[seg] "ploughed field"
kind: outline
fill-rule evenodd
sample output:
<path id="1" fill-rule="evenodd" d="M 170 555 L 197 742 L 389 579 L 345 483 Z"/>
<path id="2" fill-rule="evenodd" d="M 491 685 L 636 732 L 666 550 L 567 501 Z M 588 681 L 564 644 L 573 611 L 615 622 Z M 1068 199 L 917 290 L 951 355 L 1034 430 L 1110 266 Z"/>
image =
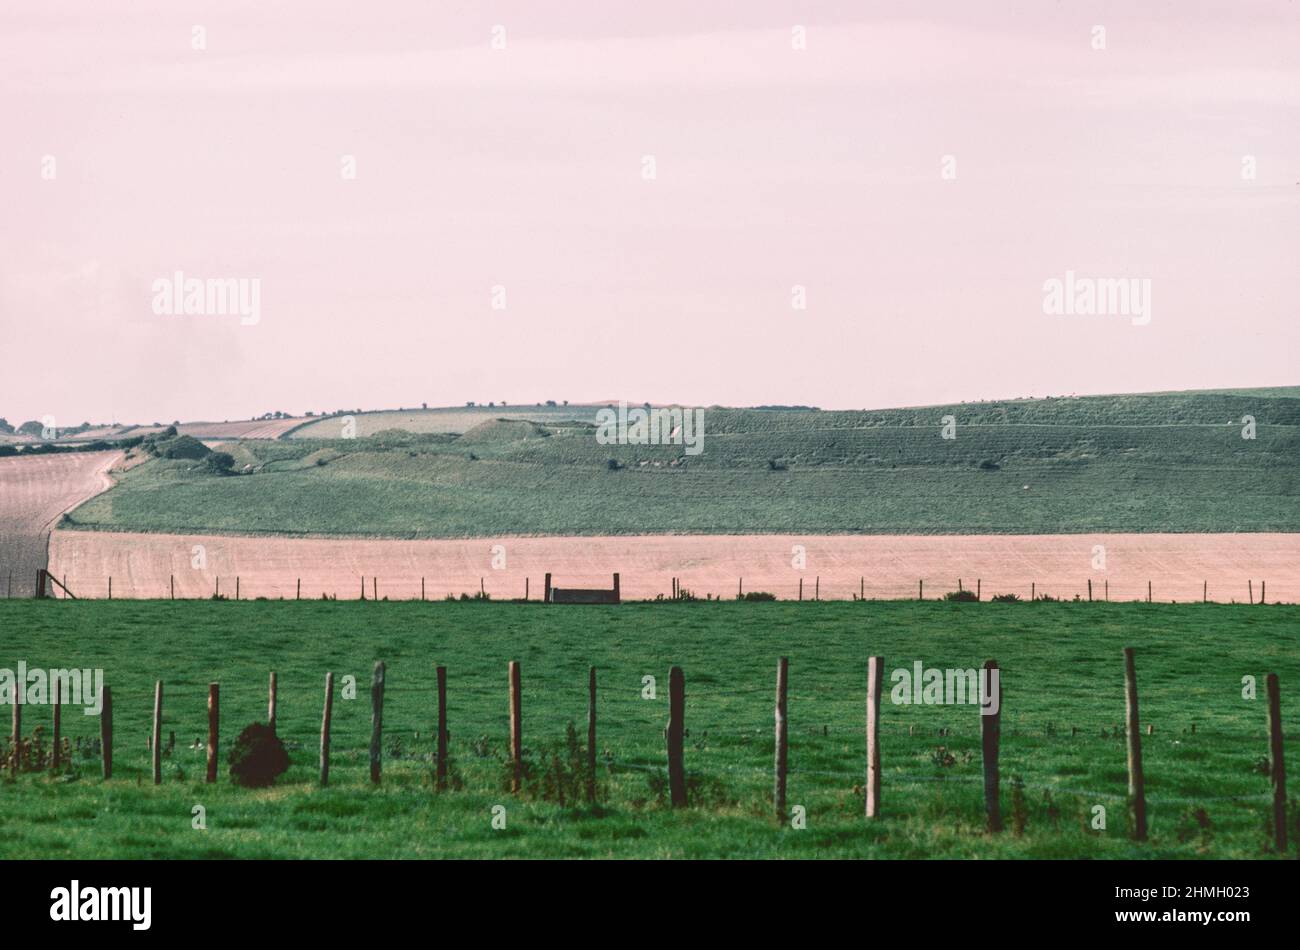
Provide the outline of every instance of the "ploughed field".
<path id="1" fill-rule="evenodd" d="M 1300 399 L 1281 396 L 1190 393 L 1020 401 L 870 412 L 706 409 L 698 455 L 681 445 L 601 444 L 588 407 L 549 409 L 543 418 L 512 418 L 510 408 L 456 433 L 444 429 L 460 416 L 398 413 L 358 417 L 358 439 L 305 437 L 340 434 L 337 417 L 297 430 L 289 440 L 230 442 L 235 474 L 219 474 L 192 460 L 156 458 L 129 470 L 112 490 L 71 512 L 66 527 L 172 533 L 415 538 L 464 538 L 538 535 L 1001 534 L 1299 532 L 1300 520 Z M 952 439 L 943 438 L 946 416 L 953 417 Z"/>
<path id="2" fill-rule="evenodd" d="M 826 599 L 936 598 L 962 584 L 988 599 L 997 594 L 1082 599 L 1111 600 L 1146 600 L 1175 601 L 1300 602 L 1300 534 L 955 535 L 935 536 L 820 535 L 532 537 L 456 540 L 352 539 L 56 530 L 50 538 L 50 569 L 78 597 L 108 597 L 110 577 L 114 598 L 206 598 L 218 593 L 245 598 L 361 598 L 403 600 L 485 593 L 493 599 L 542 598 L 546 573 L 561 587 L 610 587 L 612 572 L 619 571 L 624 599 L 650 599 L 671 594 L 673 579 L 696 598 L 730 598 L 741 592 L 765 591 L 783 599 Z"/>
<path id="3" fill-rule="evenodd" d="M 109 483 L 108 470 L 122 455 L 116 451 L 41 454 L 24 457 L 0 457 L 0 596 L 29 597 L 34 593 L 36 571 L 46 566 L 48 540 L 51 529 L 65 511 L 106 488 Z"/>
<path id="4" fill-rule="evenodd" d="M 1265 673 L 1280 674 L 1287 757 L 1294 764 L 1300 670 L 1300 608 L 1286 606 L 1046 603 L 654 603 L 592 608 L 490 603 L 23 601 L 0 601 L 0 668 L 102 668 L 114 695 L 115 777 L 104 782 L 89 741 L 99 733 L 99 719 L 65 708 L 62 728 L 83 745 L 65 774 L 21 773 L 0 778 L 0 858 L 109 857 L 898 857 L 1268 857 Z M 974 668 L 990 657 L 1002 664 L 1002 808 L 1008 830 L 994 837 L 983 831 L 979 711 L 975 705 L 894 704 L 894 670 Z M 206 733 L 207 683 L 220 681 L 223 749 L 248 722 L 264 719 L 268 672 L 279 674 L 278 731 L 289 746 L 290 769 L 271 790 L 232 787 L 223 764 L 218 784 L 204 784 L 205 751 L 190 747 Z M 1137 845 L 1126 838 L 1123 646 L 1135 647 L 1151 841 Z M 556 796 L 567 780 L 565 730 L 571 720 L 584 743 L 588 667 L 598 667 L 598 808 Z M 883 655 L 886 677 L 881 718 L 882 818 L 863 819 L 865 669 L 869 655 Z M 804 809 L 806 828 L 771 817 L 774 677 L 778 656 L 789 656 L 789 805 Z M 671 665 L 685 674 L 685 759 L 692 805 L 676 812 L 666 805 L 664 737 Z M 522 664 L 522 739 L 532 778 L 518 798 L 508 791 L 507 662 Z M 451 772 L 459 788 L 436 794 L 431 781 L 436 665 L 447 666 Z M 375 660 L 386 661 L 382 786 L 369 785 L 370 678 Z M 147 738 L 156 680 L 164 680 L 163 735 L 177 734 L 159 788 L 151 785 Z M 326 671 L 336 676 L 331 787 L 317 787 L 318 737 Z M 50 727 L 49 707 L 27 706 L 23 732 Z M 1259 699 L 1242 698 L 1245 676 L 1259 680 Z M 207 830 L 192 829 L 194 805 L 206 809 Z M 492 827 L 496 805 L 505 806 L 505 828 Z M 1097 805 L 1105 809 L 1106 829 L 1093 828 Z M 356 678 L 355 700 L 344 693 L 348 676 Z"/>

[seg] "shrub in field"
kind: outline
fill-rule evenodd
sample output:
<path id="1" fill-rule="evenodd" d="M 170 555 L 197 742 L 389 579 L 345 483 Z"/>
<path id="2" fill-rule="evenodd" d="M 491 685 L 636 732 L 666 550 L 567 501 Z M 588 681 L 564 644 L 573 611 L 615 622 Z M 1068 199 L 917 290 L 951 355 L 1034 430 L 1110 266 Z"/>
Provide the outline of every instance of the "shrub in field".
<path id="1" fill-rule="evenodd" d="M 1017 594 L 1012 593 L 995 595 L 991 598 L 992 602 L 1003 603 L 1019 603 L 1020 599 Z"/>
<path id="2" fill-rule="evenodd" d="M 163 457 L 170 459 L 188 459 L 193 460 L 202 459 L 213 451 L 196 438 L 186 435 L 176 437 L 163 443 L 159 443 L 159 450 Z"/>
<path id="3" fill-rule="evenodd" d="M 770 592 L 760 591 L 752 591 L 745 593 L 742 597 L 738 598 L 747 601 L 773 601 L 777 600 L 776 596 Z"/>
<path id="4" fill-rule="evenodd" d="M 233 456 L 225 452 L 211 452 L 204 460 L 204 470 L 217 475 L 230 475 L 236 460 Z"/>
<path id="5" fill-rule="evenodd" d="M 979 599 L 974 592 L 965 589 L 957 591 L 951 591 L 944 594 L 943 598 L 945 601 L 966 602 L 974 602 Z"/>
<path id="6" fill-rule="evenodd" d="M 236 785 L 253 788 L 270 786 L 288 767 L 288 756 L 281 741 L 269 726 L 261 723 L 252 723 L 243 730 L 237 738 L 229 755 L 230 775 Z"/>

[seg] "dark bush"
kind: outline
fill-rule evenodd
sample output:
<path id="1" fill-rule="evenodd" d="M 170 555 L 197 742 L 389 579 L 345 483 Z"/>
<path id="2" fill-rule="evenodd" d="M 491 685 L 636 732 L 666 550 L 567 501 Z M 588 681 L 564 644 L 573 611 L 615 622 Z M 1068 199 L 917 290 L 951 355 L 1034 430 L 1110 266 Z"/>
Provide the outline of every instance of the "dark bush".
<path id="1" fill-rule="evenodd" d="M 204 467 L 206 471 L 220 475 L 226 475 L 230 474 L 235 463 L 234 457 L 227 452 L 211 452 L 204 460 Z"/>
<path id="2" fill-rule="evenodd" d="M 158 443 L 159 454 L 168 459 L 186 459 L 195 460 L 204 458 L 211 453 L 210 449 L 200 441 L 190 436 L 183 435 Z"/>
<path id="3" fill-rule="evenodd" d="M 270 727 L 261 723 L 253 723 L 246 727 L 237 738 L 229 754 L 230 776 L 235 785 L 254 788 L 270 786 L 288 767 L 288 757 L 282 743 Z"/>
<path id="4" fill-rule="evenodd" d="M 625 467 L 617 460 L 619 459 L 611 458 L 607 460 L 607 468 L 611 471 L 617 471 Z"/>
<path id="5" fill-rule="evenodd" d="M 974 602 L 978 600 L 977 595 L 972 591 L 963 589 L 958 591 L 951 591 L 944 594 L 943 598 L 945 601 L 968 602 Z"/>
<path id="6" fill-rule="evenodd" d="M 759 591 L 751 591 L 745 593 L 740 599 L 747 601 L 774 601 L 777 599 L 775 595 L 769 592 Z"/>
<path id="7" fill-rule="evenodd" d="M 1005 594 L 1001 594 L 995 595 L 990 599 L 994 602 L 1001 603 L 1016 603 L 1020 602 L 1020 598 L 1015 593 L 1009 593 Z"/>

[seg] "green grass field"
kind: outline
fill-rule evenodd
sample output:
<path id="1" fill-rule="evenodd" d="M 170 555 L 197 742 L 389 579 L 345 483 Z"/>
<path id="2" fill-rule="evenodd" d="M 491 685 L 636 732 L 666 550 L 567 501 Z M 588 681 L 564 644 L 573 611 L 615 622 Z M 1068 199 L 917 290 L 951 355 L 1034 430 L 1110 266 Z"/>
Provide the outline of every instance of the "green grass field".
<path id="1" fill-rule="evenodd" d="M 702 454 L 685 455 L 681 446 L 599 445 L 588 422 L 558 420 L 503 425 L 446 411 L 474 427 L 459 435 L 444 431 L 419 434 L 389 428 L 358 439 L 249 441 L 231 447 L 242 477 L 208 474 L 194 461 L 153 459 L 122 475 L 120 484 L 69 514 L 67 523 L 81 528 L 169 532 L 404 537 L 475 537 L 540 534 L 749 533 L 879 534 L 1300 531 L 1300 398 L 1203 393 L 1034 400 L 871 412 L 707 409 Z M 948 414 L 956 419 L 956 439 L 941 439 L 941 420 Z M 1242 439 L 1242 416 L 1256 419 L 1256 438 Z"/>
<path id="2" fill-rule="evenodd" d="M 22 773 L 0 777 L 0 857 L 370 858 L 375 857 L 1095 857 L 1268 857 L 1264 673 L 1280 674 L 1291 763 L 1300 697 L 1300 607 L 1046 603 L 655 603 L 583 608 L 486 603 L 3 601 L 0 607 L 4 667 L 102 667 L 115 696 L 116 776 L 104 783 L 95 756 L 80 756 L 64 775 Z M 982 829 L 979 716 L 976 706 L 891 705 L 887 678 L 882 716 L 883 818 L 863 820 L 865 669 L 870 654 L 883 654 L 886 669 L 977 667 L 990 656 L 1003 666 L 1002 804 L 1009 830 L 993 838 Z M 522 663 L 524 744 L 534 768 L 550 758 L 571 719 L 584 732 L 588 665 L 599 667 L 599 808 L 503 791 L 508 736 L 506 666 Z M 265 716 L 267 673 L 280 677 L 279 732 L 290 745 L 291 769 L 272 790 L 252 791 L 232 787 L 224 769 L 216 786 L 203 784 L 204 754 L 189 747 L 205 731 L 207 683 L 220 680 L 224 748 L 243 726 Z M 1152 840 L 1140 846 L 1126 839 L 1122 646 L 1135 646 L 1143 722 L 1155 725 L 1155 735 L 1143 737 Z M 774 670 L 780 655 L 790 657 L 790 805 L 806 809 L 807 827 L 799 831 L 770 817 Z M 668 669 L 681 665 L 686 679 L 686 761 L 696 800 L 686 811 L 672 811 L 662 800 Z M 462 789 L 437 795 L 430 786 L 436 664 L 448 667 L 451 758 Z M 369 679 L 376 659 L 387 662 L 384 782 L 368 785 Z M 146 747 L 155 678 L 165 680 L 164 731 L 177 733 L 161 787 L 151 786 Z M 315 787 L 324 672 L 336 673 L 332 785 Z M 98 734 L 98 719 L 67 709 L 64 733 L 88 739 Z M 50 725 L 49 707 L 24 708 L 24 733 Z M 1242 699 L 1242 676 L 1258 677 L 1260 699 Z M 1088 827 L 1096 804 L 1107 809 L 1106 831 Z M 206 808 L 207 830 L 191 829 L 193 806 Z M 642 698 L 644 676 L 657 677 L 657 699 Z M 506 807 L 506 829 L 491 827 L 494 805 Z M 342 698 L 344 676 L 356 677 L 356 699 Z"/>

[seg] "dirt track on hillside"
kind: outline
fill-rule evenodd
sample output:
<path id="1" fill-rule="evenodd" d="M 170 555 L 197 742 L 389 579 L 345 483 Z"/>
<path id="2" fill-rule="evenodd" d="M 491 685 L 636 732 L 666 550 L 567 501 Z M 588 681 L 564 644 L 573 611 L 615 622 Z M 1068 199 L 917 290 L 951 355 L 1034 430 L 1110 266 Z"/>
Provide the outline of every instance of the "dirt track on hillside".
<path id="1" fill-rule="evenodd" d="M 65 453 L 0 458 L 0 596 L 9 596 L 9 577 L 12 572 L 12 597 L 31 596 L 35 591 L 35 571 L 46 565 L 47 543 L 51 529 L 62 513 L 109 487 L 108 470 L 122 455 L 116 451 L 87 453 Z"/>
<path id="2" fill-rule="evenodd" d="M 957 536 L 697 536 L 522 538 L 467 540 L 347 540 L 158 535 L 57 530 L 50 543 L 51 568 L 80 596 L 103 597 L 111 574 L 115 597 L 165 598 L 174 575 L 177 597 L 209 597 L 220 579 L 221 593 L 233 596 L 238 576 L 241 597 L 294 598 L 299 577 L 304 599 L 328 593 L 346 599 L 359 598 L 363 576 L 369 599 L 376 575 L 381 599 L 419 598 L 423 576 L 428 600 L 483 588 L 495 599 L 523 597 L 527 577 L 532 598 L 540 598 L 545 572 L 552 572 L 555 586 L 609 586 L 611 572 L 619 571 L 625 600 L 668 595 L 672 576 L 699 596 L 735 597 L 741 576 L 746 591 L 768 591 L 783 599 L 798 597 L 801 578 L 804 598 L 849 599 L 863 589 L 868 598 L 915 598 L 921 578 L 926 599 L 979 582 L 985 599 L 1002 592 L 1028 598 L 1032 589 L 1058 598 L 1087 597 L 1090 578 L 1095 599 L 1129 600 L 1146 599 L 1148 579 L 1157 602 L 1201 600 L 1203 582 L 1208 582 L 1210 600 L 1246 602 L 1250 580 L 1257 600 L 1263 579 L 1269 601 L 1300 602 L 1300 534 Z M 805 569 L 792 567 L 795 544 L 805 547 Z M 1105 546 L 1105 569 L 1094 568 L 1094 545 Z M 493 569 L 494 547 L 504 547 L 505 568 Z"/>

